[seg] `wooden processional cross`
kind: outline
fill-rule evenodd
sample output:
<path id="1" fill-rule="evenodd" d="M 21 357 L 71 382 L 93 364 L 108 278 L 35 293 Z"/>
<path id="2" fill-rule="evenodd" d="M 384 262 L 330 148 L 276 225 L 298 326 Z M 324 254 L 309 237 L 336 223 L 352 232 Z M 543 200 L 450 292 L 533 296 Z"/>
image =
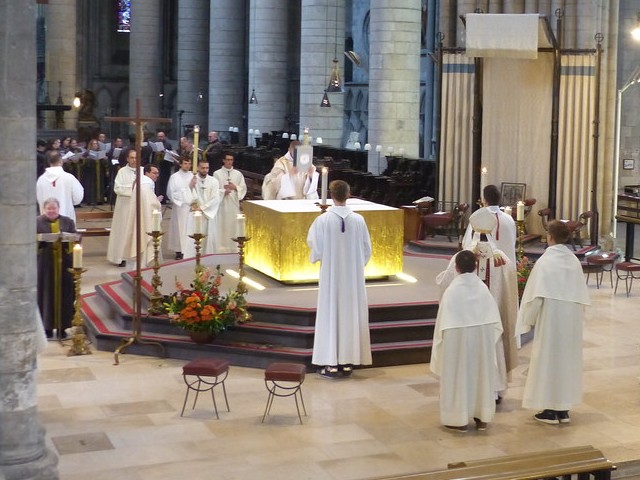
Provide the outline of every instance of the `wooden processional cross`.
<path id="1" fill-rule="evenodd" d="M 105 117 L 104 121 L 129 123 L 135 126 L 136 132 L 135 148 L 136 154 L 135 201 L 136 210 L 135 208 L 136 224 L 135 239 L 137 255 L 136 256 L 136 272 L 134 278 L 133 313 L 132 320 L 132 336 L 122 340 L 120 344 L 116 349 L 114 353 L 115 361 L 115 365 L 119 365 L 119 360 L 118 355 L 123 349 L 135 343 L 151 345 L 157 345 L 161 350 L 164 357 L 164 348 L 161 343 L 156 342 L 142 341 L 141 336 L 142 327 L 141 320 L 141 301 L 142 297 L 141 282 L 141 259 L 142 245 L 140 193 L 141 179 L 140 165 L 141 163 L 141 152 L 144 124 L 148 122 L 161 123 L 171 123 L 172 119 L 153 117 L 143 117 L 141 114 L 141 100 L 137 98 L 135 104 L 135 117 Z"/>

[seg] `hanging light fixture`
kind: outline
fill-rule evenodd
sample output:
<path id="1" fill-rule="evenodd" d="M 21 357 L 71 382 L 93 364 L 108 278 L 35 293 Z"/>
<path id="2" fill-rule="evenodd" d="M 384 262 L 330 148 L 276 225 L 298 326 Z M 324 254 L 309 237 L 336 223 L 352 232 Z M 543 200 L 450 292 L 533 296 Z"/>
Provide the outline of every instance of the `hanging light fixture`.
<path id="1" fill-rule="evenodd" d="M 255 32 L 257 20 L 256 19 L 256 9 L 255 4 L 257 0 L 251 0 L 251 4 L 253 11 L 253 21 L 251 27 L 251 33 L 253 40 L 251 43 L 251 48 L 253 49 L 252 56 L 253 59 L 251 71 L 251 82 L 254 86 L 249 100 L 249 104 L 258 104 L 258 100 L 255 91 L 255 72 L 256 64 L 255 57 L 256 59 L 255 44 Z"/>
<path id="2" fill-rule="evenodd" d="M 258 102 L 257 98 L 255 94 L 255 89 L 252 89 L 252 94 L 251 94 L 249 103 L 252 104 L 258 104 Z"/>
<path id="3" fill-rule="evenodd" d="M 337 42 L 338 20 L 338 0 L 336 0 L 335 17 L 334 44 L 334 51 L 333 66 L 328 87 L 327 86 L 326 92 L 333 93 L 343 93 L 343 88 L 339 68 L 339 61 L 337 57 Z"/>
<path id="4" fill-rule="evenodd" d="M 331 108 L 331 104 L 328 97 L 327 92 L 325 89 L 324 95 L 321 101 L 320 106 L 320 107 L 327 108 Z"/>

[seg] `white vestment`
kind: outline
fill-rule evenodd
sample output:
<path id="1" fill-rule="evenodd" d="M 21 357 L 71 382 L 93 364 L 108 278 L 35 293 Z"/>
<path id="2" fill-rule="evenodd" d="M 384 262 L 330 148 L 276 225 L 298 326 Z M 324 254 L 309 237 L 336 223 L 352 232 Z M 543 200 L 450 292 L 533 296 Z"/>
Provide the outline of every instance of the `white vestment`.
<path id="1" fill-rule="evenodd" d="M 212 176 L 208 175 L 203 178 L 198 174 L 195 188 L 189 188 L 184 193 L 184 198 L 188 206 L 189 205 L 197 204 L 202 213 L 202 218 L 201 231 L 205 236 L 201 244 L 201 255 L 215 253 L 216 249 L 216 234 L 215 230 L 216 224 L 216 218 L 220 202 L 220 187 L 218 181 Z M 185 258 L 192 258 L 196 255 L 194 239 L 188 237 L 189 242 L 182 249 Z M 195 224 L 193 212 L 189 212 L 186 219 L 186 235 L 192 235 L 195 231 Z"/>
<path id="2" fill-rule="evenodd" d="M 127 240 L 132 234 L 126 229 L 133 224 L 129 223 L 130 204 L 136 175 L 135 169 L 127 165 L 121 168 L 118 172 L 114 181 L 114 191 L 117 195 L 114 208 L 107 250 L 107 260 L 111 263 L 117 265 L 126 259 L 125 252 L 125 245 Z"/>
<path id="3" fill-rule="evenodd" d="M 44 201 L 52 197 L 57 199 L 60 203 L 59 214 L 71 218 L 75 224 L 76 218 L 74 205 L 79 205 L 82 201 L 84 194 L 84 189 L 80 182 L 71 174 L 64 171 L 62 166 L 53 166 L 47 168 L 43 174 L 38 178 L 36 186 L 36 195 L 41 214 L 44 212 Z"/>
<path id="4" fill-rule="evenodd" d="M 496 226 L 491 232 L 491 236 L 497 248 L 503 252 L 511 261 L 515 265 L 517 264 L 516 255 L 516 244 L 517 236 L 516 225 L 511 215 L 507 214 L 500 210 L 498 206 L 488 206 L 483 208 L 495 215 L 497 221 Z M 463 249 L 468 249 L 473 240 L 473 229 L 470 223 L 467 227 L 462 243 Z"/>
<path id="5" fill-rule="evenodd" d="M 154 254 L 152 237 L 146 233 L 153 231 L 153 210 L 161 211 L 161 206 L 160 202 L 155 194 L 155 183 L 148 176 L 142 175 L 140 181 L 140 213 L 141 263 L 144 266 L 148 266 L 153 262 Z M 127 240 L 125 244 L 125 254 L 127 258 L 134 258 L 137 256 L 136 239 L 136 217 L 135 186 L 132 195 L 133 200 L 129 205 L 129 213 L 127 231 L 130 232 Z M 162 260 L 161 252 L 162 250 L 160 245 L 159 254 L 159 261 Z"/>
<path id="6" fill-rule="evenodd" d="M 193 244 L 193 240 L 187 236 L 187 220 L 190 214 L 191 204 L 184 198 L 190 198 L 189 191 L 189 185 L 194 173 L 190 171 L 179 170 L 170 176 L 167 188 L 167 195 L 172 204 L 172 210 L 167 237 L 167 249 L 177 252 L 183 252 L 187 248 L 189 244 Z"/>
<path id="7" fill-rule="evenodd" d="M 319 175 L 315 170 L 312 175 L 304 172 L 293 173 L 293 159 L 288 151 L 284 156 L 279 158 L 275 163 L 270 173 L 265 176 L 262 187 L 262 196 L 264 200 L 299 199 L 318 199 L 317 186 Z"/>
<path id="8" fill-rule="evenodd" d="M 572 406 L 579 404 L 582 399 L 582 338 L 585 306 L 590 304 L 589 297 L 580 262 L 574 254 L 564 245 L 554 245 L 548 247 L 535 264 L 528 279 L 523 295 L 518 318 L 517 329 L 518 334 L 525 333 L 535 326 L 535 331 L 530 360 L 530 364 L 523 395 L 523 407 L 535 409 L 570 410 Z"/>
<path id="9" fill-rule="evenodd" d="M 247 189 L 244 177 L 238 170 L 222 167 L 214 172 L 214 176 L 218 181 L 220 188 L 221 202 L 218 210 L 215 230 L 216 240 L 215 238 L 216 250 L 219 253 L 233 253 L 237 252 L 237 244 L 230 239 L 237 237 L 237 216 L 240 212 L 240 202 L 246 195 Z M 225 190 L 225 186 L 231 183 L 236 186 L 236 190 Z"/>
<path id="10" fill-rule="evenodd" d="M 496 349 L 502 334 L 500 316 L 495 300 L 487 288 L 474 272 L 457 276 L 445 291 L 440 302 L 434 332 L 430 368 L 432 372 L 440 377 L 440 414 L 442 424 L 456 426 L 467 425 L 470 418 L 476 417 L 484 422 L 491 422 L 495 412 L 495 394 L 498 377 L 498 367 Z"/>
<path id="11" fill-rule="evenodd" d="M 364 269 L 371 256 L 371 243 L 368 229 L 363 217 L 346 206 L 332 206 L 314 220 L 308 233 L 307 242 L 311 250 L 310 259 L 312 263 L 320 261 L 319 287 L 312 363 L 325 366 L 348 365 L 367 365 L 372 363 L 370 341 L 368 307 Z"/>

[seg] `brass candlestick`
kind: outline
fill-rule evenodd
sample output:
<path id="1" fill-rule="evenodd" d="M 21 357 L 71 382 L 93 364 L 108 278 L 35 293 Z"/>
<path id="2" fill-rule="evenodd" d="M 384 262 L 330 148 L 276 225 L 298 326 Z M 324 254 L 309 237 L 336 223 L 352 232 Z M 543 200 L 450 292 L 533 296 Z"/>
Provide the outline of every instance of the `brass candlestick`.
<path id="1" fill-rule="evenodd" d="M 153 288 L 150 298 L 150 305 L 148 309 L 148 313 L 153 314 L 159 314 L 163 312 L 162 300 L 164 298 L 159 289 L 163 284 L 158 272 L 160 268 L 159 255 L 161 237 L 164 232 L 155 230 L 151 232 L 147 232 L 147 235 L 151 236 L 153 240 L 153 249 L 154 253 L 152 267 L 154 274 L 153 273 L 151 284 Z"/>
<path id="2" fill-rule="evenodd" d="M 201 258 L 201 246 L 202 240 L 207 236 L 198 232 L 188 236 L 193 239 L 195 244 L 195 248 L 196 256 L 195 254 L 196 265 L 195 269 L 198 274 L 201 270 L 200 260 Z"/>
<path id="3" fill-rule="evenodd" d="M 242 237 L 232 238 L 234 242 L 238 243 L 239 267 L 238 266 L 239 276 L 239 281 L 237 286 L 236 291 L 241 294 L 247 294 L 248 290 L 243 280 L 245 275 L 244 268 L 244 251 L 245 243 L 249 241 L 251 237 L 246 237 Z"/>
<path id="4" fill-rule="evenodd" d="M 523 242 L 523 236 L 525 231 L 524 226 L 524 220 L 516 220 L 517 232 L 517 244 L 518 242 L 517 251 L 517 257 L 520 261 L 524 255 Z"/>
<path id="5" fill-rule="evenodd" d="M 74 309 L 74 315 L 72 321 L 72 329 L 73 333 L 72 340 L 72 344 L 66 356 L 91 354 L 84 330 L 84 322 L 80 311 L 81 307 L 81 300 L 80 296 L 81 284 L 81 275 L 88 270 L 87 269 L 79 268 L 69 268 L 68 271 L 73 274 L 75 294 Z"/>

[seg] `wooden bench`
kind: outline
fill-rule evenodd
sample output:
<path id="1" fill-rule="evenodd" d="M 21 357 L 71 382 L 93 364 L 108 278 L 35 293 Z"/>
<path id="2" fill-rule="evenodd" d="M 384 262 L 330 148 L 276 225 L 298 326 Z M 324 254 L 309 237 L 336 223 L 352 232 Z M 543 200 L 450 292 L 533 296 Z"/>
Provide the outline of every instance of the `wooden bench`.
<path id="1" fill-rule="evenodd" d="M 99 210 L 91 211 L 76 210 L 76 225 L 78 232 L 84 237 L 109 236 L 110 230 L 110 225 L 106 227 L 89 226 L 84 223 L 86 222 L 106 220 L 111 220 L 113 216 L 112 210 L 104 211 Z"/>
<path id="2" fill-rule="evenodd" d="M 492 479 L 507 479 L 530 480 L 545 478 L 568 478 L 572 475 L 577 475 L 579 479 L 585 479 L 592 475 L 595 480 L 609 480 L 612 472 L 616 467 L 600 451 L 589 445 L 577 447 L 499 457 L 449 464 L 448 469 L 431 472 L 389 478 L 388 480 L 410 479 L 415 480 L 448 480 L 463 479 L 467 480 Z"/>

